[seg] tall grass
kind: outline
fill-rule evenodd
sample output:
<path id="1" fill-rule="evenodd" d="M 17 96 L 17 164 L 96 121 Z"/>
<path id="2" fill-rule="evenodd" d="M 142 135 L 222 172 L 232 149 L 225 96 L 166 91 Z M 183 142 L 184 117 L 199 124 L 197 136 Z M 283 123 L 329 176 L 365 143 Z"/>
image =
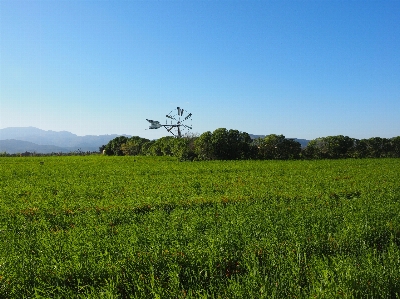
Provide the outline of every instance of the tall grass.
<path id="1" fill-rule="evenodd" d="M 313 161 L 225 161 L 181 163 L 169 158 L 127 157 L 49 157 L 45 158 L 0 158 L 0 297 L 7 298 L 291 298 L 400 298 L 400 159 Z"/>

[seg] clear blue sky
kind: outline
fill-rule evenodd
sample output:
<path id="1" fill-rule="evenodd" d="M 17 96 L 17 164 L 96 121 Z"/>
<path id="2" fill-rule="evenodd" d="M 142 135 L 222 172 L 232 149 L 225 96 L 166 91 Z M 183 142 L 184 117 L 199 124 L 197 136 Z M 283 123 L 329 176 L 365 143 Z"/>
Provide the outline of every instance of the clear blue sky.
<path id="1" fill-rule="evenodd" d="M 400 136 L 400 1 L 142 1 L 38 1 L 0 0 L 0 128 L 32 126 L 46 130 L 69 131 L 78 135 L 121 134 L 137 135 L 151 139 L 169 135 L 165 129 L 148 130 L 147 117 L 165 123 L 165 115 L 178 105 L 193 113 L 193 132 L 201 133 L 219 128 L 235 129 L 253 134 L 282 134 L 287 137 L 311 139 L 340 134 L 356 138 Z"/>

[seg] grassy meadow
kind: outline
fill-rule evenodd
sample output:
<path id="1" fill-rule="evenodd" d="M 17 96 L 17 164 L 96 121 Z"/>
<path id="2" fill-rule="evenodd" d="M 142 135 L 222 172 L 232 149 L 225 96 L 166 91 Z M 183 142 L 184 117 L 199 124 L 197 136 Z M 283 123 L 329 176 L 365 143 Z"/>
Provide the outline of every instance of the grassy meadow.
<path id="1" fill-rule="evenodd" d="M 28 157 L 0 158 L 0 298 L 400 298 L 400 159 L 359 159 L 304 161 L 228 161 L 181 162 L 168 157 L 131 157 L 80 156 L 76 157 Z"/>

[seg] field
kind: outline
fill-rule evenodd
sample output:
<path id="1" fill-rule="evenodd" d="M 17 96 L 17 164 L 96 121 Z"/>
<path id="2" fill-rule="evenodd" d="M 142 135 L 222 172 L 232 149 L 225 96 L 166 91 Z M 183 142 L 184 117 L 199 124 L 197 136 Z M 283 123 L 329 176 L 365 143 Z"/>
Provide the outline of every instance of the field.
<path id="1" fill-rule="evenodd" d="M 237 161 L 181 162 L 169 158 L 88 156 L 84 157 L 0 158 L 0 298 L 400 298 L 400 159 L 381 159 L 298 161 Z"/>

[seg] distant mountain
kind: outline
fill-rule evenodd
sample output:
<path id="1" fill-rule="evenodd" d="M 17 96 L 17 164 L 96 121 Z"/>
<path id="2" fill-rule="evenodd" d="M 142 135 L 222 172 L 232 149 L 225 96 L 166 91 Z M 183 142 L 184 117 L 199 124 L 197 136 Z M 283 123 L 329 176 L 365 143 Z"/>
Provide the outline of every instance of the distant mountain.
<path id="1" fill-rule="evenodd" d="M 45 154 L 54 152 L 57 153 L 61 152 L 68 153 L 78 149 L 72 148 L 64 148 L 52 145 L 40 145 L 33 143 L 25 141 L 18 140 L 12 139 L 8 139 L 6 140 L 0 140 L 0 153 L 5 152 L 9 154 L 22 153 L 28 152 L 32 153 L 36 152 L 37 153 L 41 153 Z"/>
<path id="2" fill-rule="evenodd" d="M 62 152 L 69 152 L 78 150 L 85 151 L 98 151 L 100 146 L 107 144 L 111 140 L 121 135 L 116 134 L 108 135 L 94 135 L 78 136 L 70 132 L 64 131 L 58 132 L 49 130 L 49 131 L 42 130 L 34 127 L 11 127 L 9 128 L 0 129 L 0 152 L 15 153 L 25 152 L 25 151 L 41 153 Z"/>
<path id="3" fill-rule="evenodd" d="M 302 139 L 294 138 L 290 138 L 288 139 L 293 139 L 298 142 L 300 143 L 302 148 L 306 147 L 310 141 L 311 140 Z"/>
<path id="4" fill-rule="evenodd" d="M 252 139 L 264 138 L 266 135 L 259 135 L 249 134 L 249 135 L 251 138 Z"/>
<path id="5" fill-rule="evenodd" d="M 288 139 L 292 139 L 300 143 L 302 147 L 306 147 L 310 141 L 310 140 L 294 138 L 286 138 Z M 263 138 L 267 135 L 257 135 L 249 134 L 252 139 Z"/>

